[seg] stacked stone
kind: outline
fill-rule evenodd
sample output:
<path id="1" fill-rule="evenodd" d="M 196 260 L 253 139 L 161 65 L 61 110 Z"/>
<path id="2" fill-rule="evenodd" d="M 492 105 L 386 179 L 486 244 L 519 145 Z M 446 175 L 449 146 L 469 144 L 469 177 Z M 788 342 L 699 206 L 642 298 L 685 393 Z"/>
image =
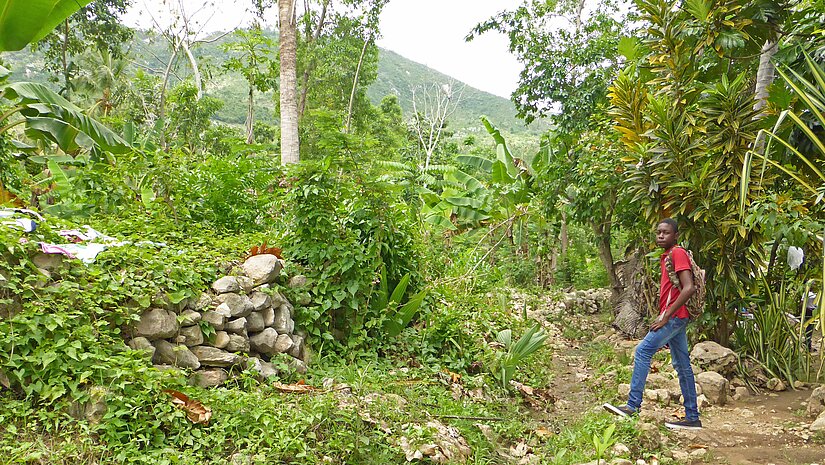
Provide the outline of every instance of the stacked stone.
<path id="1" fill-rule="evenodd" d="M 236 372 L 246 367 L 254 369 L 264 378 L 276 374 L 277 370 L 268 360 L 280 353 L 290 355 L 290 368 L 300 372 L 305 372 L 308 353 L 303 335 L 295 330 L 293 306 L 281 293 L 273 290 L 270 286 L 280 274 L 282 263 L 275 255 L 263 254 L 250 257 L 245 261 L 237 275 L 223 276 L 211 285 L 212 293 L 206 293 L 181 305 L 167 305 L 163 308 L 151 308 L 143 313 L 133 331 L 133 337 L 128 343 L 134 350 L 145 350 L 156 364 L 193 370 L 192 383 L 204 386 L 216 386 L 228 380 L 232 368 L 240 368 Z M 205 338 L 201 328 L 206 323 L 215 331 L 211 338 Z"/>
<path id="2" fill-rule="evenodd" d="M 591 314 L 595 314 L 608 309 L 608 306 L 611 294 L 609 289 L 591 289 L 587 290 L 580 290 L 571 292 L 565 294 L 560 306 L 562 308 L 572 312 L 581 312 Z"/>

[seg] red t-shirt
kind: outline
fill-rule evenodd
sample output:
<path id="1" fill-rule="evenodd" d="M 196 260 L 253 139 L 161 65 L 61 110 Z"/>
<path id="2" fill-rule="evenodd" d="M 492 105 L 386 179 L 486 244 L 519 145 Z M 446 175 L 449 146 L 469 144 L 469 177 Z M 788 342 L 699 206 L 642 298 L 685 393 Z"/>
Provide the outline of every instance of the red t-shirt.
<path id="1" fill-rule="evenodd" d="M 674 269 L 677 273 L 684 270 L 691 270 L 690 263 L 687 253 L 684 249 L 678 246 L 674 246 L 662 254 L 660 258 L 661 277 L 660 282 L 660 289 L 659 314 L 664 313 L 671 304 L 677 299 L 680 294 L 680 290 L 671 283 L 665 265 L 665 259 L 668 254 L 671 254 Z M 672 316 L 679 318 L 689 318 L 690 316 L 686 306 L 682 305 Z"/>

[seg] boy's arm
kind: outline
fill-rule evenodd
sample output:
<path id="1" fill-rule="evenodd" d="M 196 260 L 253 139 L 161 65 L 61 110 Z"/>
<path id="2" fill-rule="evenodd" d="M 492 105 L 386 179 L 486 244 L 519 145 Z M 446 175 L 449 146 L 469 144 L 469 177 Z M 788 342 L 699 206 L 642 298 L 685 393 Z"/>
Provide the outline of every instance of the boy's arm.
<path id="1" fill-rule="evenodd" d="M 695 288 L 693 282 L 692 272 L 689 270 L 682 270 L 677 273 L 680 283 L 681 291 L 678 297 L 672 303 L 670 307 L 658 317 L 650 327 L 650 331 L 656 331 L 664 326 L 678 309 L 685 304 L 688 300 L 695 292 Z"/>

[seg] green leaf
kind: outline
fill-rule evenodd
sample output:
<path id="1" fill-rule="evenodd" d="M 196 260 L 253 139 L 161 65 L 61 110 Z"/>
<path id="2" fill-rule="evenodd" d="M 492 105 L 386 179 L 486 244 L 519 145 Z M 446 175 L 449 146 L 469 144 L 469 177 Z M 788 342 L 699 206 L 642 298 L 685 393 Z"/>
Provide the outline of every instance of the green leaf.
<path id="1" fill-rule="evenodd" d="M 105 126 L 83 113 L 81 109 L 42 84 L 24 82 L 10 84 L 0 88 L 0 95 L 25 107 L 21 112 L 28 120 L 35 118 L 50 118 L 56 121 L 49 123 L 42 121 L 35 130 L 42 132 L 43 137 L 56 142 L 60 141 L 66 145 L 60 147 L 65 151 L 70 152 L 67 148 L 90 145 L 88 141 L 92 141 L 105 151 L 117 154 L 125 153 L 131 150 L 129 144 L 116 134 Z M 69 134 L 70 128 L 77 133 L 74 140 L 64 139 L 58 136 Z"/>
<path id="2" fill-rule="evenodd" d="M 0 51 L 15 51 L 20 50 L 30 43 L 40 40 L 50 32 L 61 22 L 81 8 L 89 4 L 92 0 L 0 0 Z"/>
<path id="3" fill-rule="evenodd" d="M 389 300 L 389 306 L 400 303 L 406 290 L 409 283 L 410 277 L 410 273 L 406 273 L 402 278 L 396 286 Z"/>
<path id="4" fill-rule="evenodd" d="M 458 155 L 457 160 L 461 163 L 466 164 L 479 169 L 486 172 L 490 172 L 492 165 L 492 161 L 486 158 L 478 156 L 472 155 Z"/>

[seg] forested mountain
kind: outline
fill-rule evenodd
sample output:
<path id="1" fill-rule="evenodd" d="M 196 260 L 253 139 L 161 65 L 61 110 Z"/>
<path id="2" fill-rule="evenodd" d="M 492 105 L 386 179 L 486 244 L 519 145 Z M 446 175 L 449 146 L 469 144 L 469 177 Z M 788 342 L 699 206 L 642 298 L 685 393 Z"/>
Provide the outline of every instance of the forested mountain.
<path id="1" fill-rule="evenodd" d="M 424 65 L 417 63 L 389 50 L 380 49 L 380 59 L 378 67 L 378 77 L 368 90 L 368 94 L 373 103 L 377 105 L 385 95 L 396 94 L 406 117 L 412 114 L 412 88 L 434 84 L 444 84 L 453 82 L 456 89 L 463 89 L 458 107 L 448 123 L 452 129 L 475 128 L 482 131 L 479 115 L 486 115 L 503 130 L 510 133 L 524 133 L 541 134 L 548 126 L 540 121 L 527 126 L 517 118 L 514 106 L 508 99 L 479 90 Z M 239 74 L 226 72 L 220 66 L 229 56 L 221 46 L 229 40 L 228 36 L 211 43 L 202 44 L 193 50 L 206 81 L 205 90 L 207 94 L 218 98 L 224 102 L 223 108 L 217 112 L 215 119 L 232 124 L 243 124 L 246 114 L 246 100 L 247 84 Z M 131 47 L 131 66 L 153 74 L 162 74 L 169 56 L 167 42 L 154 34 L 139 32 Z M 23 51 L 3 54 L 3 59 L 10 64 L 14 80 L 48 81 L 42 55 L 27 48 Z M 275 122 L 276 103 L 273 91 L 256 95 L 256 121 Z M 190 72 L 181 58 L 181 63 L 173 75 L 173 79 L 184 77 Z"/>

